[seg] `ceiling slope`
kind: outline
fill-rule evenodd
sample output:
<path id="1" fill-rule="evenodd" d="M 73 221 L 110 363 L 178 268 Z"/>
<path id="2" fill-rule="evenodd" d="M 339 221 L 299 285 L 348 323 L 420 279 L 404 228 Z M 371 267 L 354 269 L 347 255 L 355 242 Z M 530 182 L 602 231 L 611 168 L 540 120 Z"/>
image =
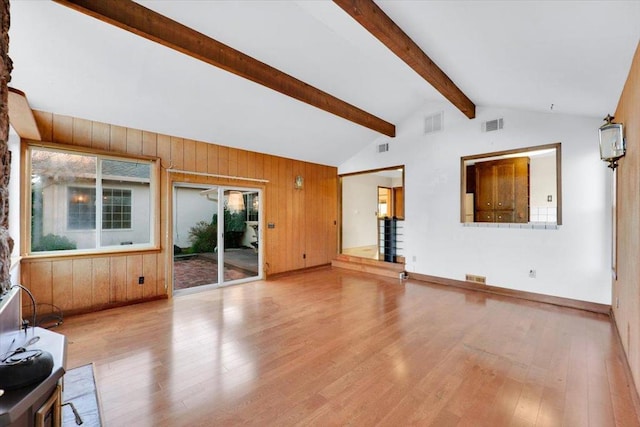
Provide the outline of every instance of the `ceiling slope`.
<path id="1" fill-rule="evenodd" d="M 335 166 L 377 143 L 391 138 L 164 46 L 51 1 L 11 1 L 10 55 L 14 64 L 11 85 L 27 94 L 31 108 L 138 129 Z M 484 107 L 509 108 L 549 113 L 601 117 L 614 111 L 640 37 L 640 1 L 597 0 L 515 1 L 468 0 L 446 1 L 375 0 L 375 4 L 476 104 L 479 117 Z M 446 106 L 447 100 L 437 90 L 334 2 L 307 0 L 162 0 L 135 0 L 143 6 L 340 99 L 401 128 L 406 118 L 423 111 L 426 115 L 446 109 L 445 122 L 464 114 Z M 615 16 L 615 26 L 603 16 Z"/>
<path id="2" fill-rule="evenodd" d="M 388 136 L 395 137 L 395 126 L 369 113 L 249 56 L 156 12 L 129 0 L 121 0 L 117 2 L 106 2 L 102 0 L 53 0 L 58 3 L 141 36 L 257 83 L 291 97 Z"/>
<path id="3" fill-rule="evenodd" d="M 403 30 L 371 0 L 332 0 L 351 16 L 421 76 L 464 114 L 470 119 L 475 118 L 475 105 L 455 84 Z"/>

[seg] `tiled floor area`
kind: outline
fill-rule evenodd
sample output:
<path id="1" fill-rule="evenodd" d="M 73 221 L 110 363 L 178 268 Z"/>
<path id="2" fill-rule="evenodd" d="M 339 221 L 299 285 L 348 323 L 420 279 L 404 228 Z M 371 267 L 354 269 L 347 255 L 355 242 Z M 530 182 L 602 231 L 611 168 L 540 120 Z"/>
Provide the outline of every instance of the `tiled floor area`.
<path id="1" fill-rule="evenodd" d="M 176 257 L 174 260 L 174 289 L 185 289 L 198 286 L 217 283 L 218 271 L 218 264 L 215 254 L 196 254 L 198 255 Z M 257 255 L 252 251 L 231 251 L 225 253 L 225 281 L 236 280 L 257 275 Z"/>

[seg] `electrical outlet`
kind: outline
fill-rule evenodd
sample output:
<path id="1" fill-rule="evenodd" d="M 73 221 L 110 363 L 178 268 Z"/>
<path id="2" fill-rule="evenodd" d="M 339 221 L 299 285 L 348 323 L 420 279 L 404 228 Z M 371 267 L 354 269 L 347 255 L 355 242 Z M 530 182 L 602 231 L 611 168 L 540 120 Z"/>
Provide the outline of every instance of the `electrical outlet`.
<path id="1" fill-rule="evenodd" d="M 529 272 L 529 277 L 532 278 L 536 278 L 536 271 L 535 269 L 531 269 Z"/>
<path id="2" fill-rule="evenodd" d="M 619 297 L 616 297 L 616 309 L 619 308 Z"/>
<path id="3" fill-rule="evenodd" d="M 139 285 L 143 285 L 144 283 L 144 276 L 140 276 L 138 279 L 138 283 Z"/>
<path id="4" fill-rule="evenodd" d="M 417 260 L 417 258 L 414 254 L 412 257 L 412 262 L 416 262 Z"/>

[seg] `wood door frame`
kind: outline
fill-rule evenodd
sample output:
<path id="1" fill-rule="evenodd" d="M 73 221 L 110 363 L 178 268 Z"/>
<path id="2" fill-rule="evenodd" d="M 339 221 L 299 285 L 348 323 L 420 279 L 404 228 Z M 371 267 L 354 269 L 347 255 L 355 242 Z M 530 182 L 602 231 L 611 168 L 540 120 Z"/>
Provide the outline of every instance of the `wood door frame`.
<path id="1" fill-rule="evenodd" d="M 343 178 L 352 176 L 369 174 L 386 171 L 395 170 L 401 170 L 402 177 L 403 199 L 403 205 L 402 210 L 403 214 L 407 211 L 405 210 L 406 202 L 406 187 L 405 183 L 406 169 L 406 165 L 395 165 L 397 166 L 392 166 L 348 173 L 338 174 L 338 189 L 337 193 L 338 197 L 338 212 L 339 216 L 338 239 L 338 253 L 342 255 L 343 245 L 343 227 L 344 223 L 343 212 Z M 397 219 L 405 220 L 406 215 L 402 217 Z M 378 240 L 377 231 L 376 232 L 376 241 Z M 376 218 L 376 225 L 378 222 Z"/>

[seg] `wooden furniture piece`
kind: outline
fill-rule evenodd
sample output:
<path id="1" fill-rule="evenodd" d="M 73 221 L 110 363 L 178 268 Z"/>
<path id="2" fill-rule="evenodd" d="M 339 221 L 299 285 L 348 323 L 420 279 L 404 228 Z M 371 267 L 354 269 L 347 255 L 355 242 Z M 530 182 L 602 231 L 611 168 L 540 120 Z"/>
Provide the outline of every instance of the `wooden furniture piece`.
<path id="1" fill-rule="evenodd" d="M 35 414 L 35 427 L 43 427 L 47 426 L 56 427 L 61 427 L 62 423 L 62 411 L 61 407 L 62 403 L 61 385 L 57 385 L 54 391 L 44 404 L 42 404 Z"/>
<path id="2" fill-rule="evenodd" d="M 3 326 L 0 330 L 0 344 L 3 354 L 21 347 L 31 350 L 42 350 L 51 354 L 53 359 L 53 367 L 49 376 L 39 383 L 11 390 L 5 390 L 0 397 L 0 427 L 28 427 L 51 426 L 55 427 L 61 425 L 61 400 L 60 385 L 61 379 L 65 372 L 66 360 L 66 336 L 38 327 L 25 330 L 20 329 L 20 297 L 19 290 L 15 288 L 0 297 L 0 321 Z"/>
<path id="3" fill-rule="evenodd" d="M 480 162 L 475 164 L 475 222 L 525 223 L 529 222 L 529 157 L 518 157 L 505 159 Z"/>
<path id="4" fill-rule="evenodd" d="M 53 426 L 61 425 L 60 410 L 61 400 L 59 390 L 59 383 L 65 372 L 66 360 L 66 336 L 41 328 L 29 328 L 26 334 L 22 332 L 18 333 L 23 337 L 25 342 L 35 337 L 39 337 L 38 341 L 26 348 L 42 349 L 52 354 L 54 363 L 51 374 L 43 381 L 35 385 L 5 392 L 0 398 L 0 427 L 24 427 L 39 426 L 35 419 L 42 420 L 50 419 Z M 51 410 L 51 419 L 48 415 Z"/>

